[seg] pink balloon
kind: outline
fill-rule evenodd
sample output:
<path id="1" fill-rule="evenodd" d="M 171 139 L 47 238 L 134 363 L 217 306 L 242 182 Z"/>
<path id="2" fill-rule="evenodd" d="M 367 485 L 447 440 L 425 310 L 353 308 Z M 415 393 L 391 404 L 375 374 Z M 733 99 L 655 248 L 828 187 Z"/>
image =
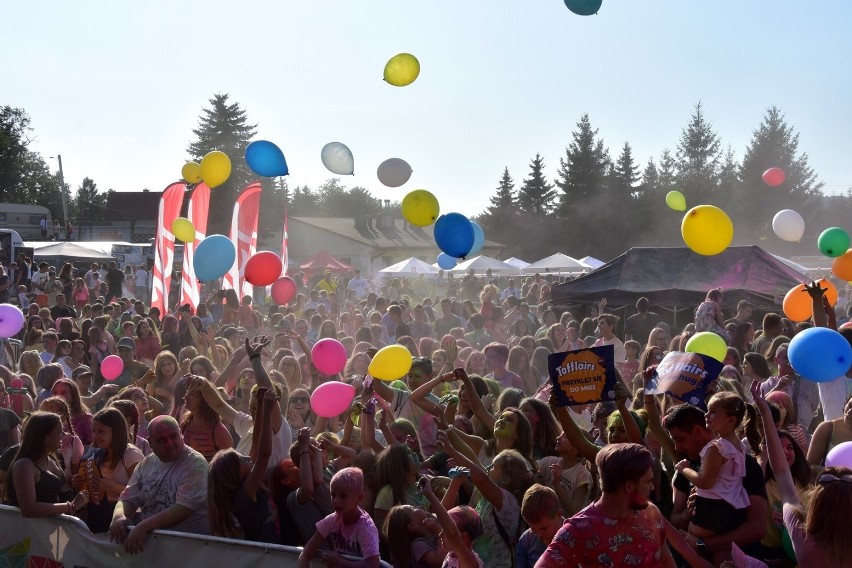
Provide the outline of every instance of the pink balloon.
<path id="1" fill-rule="evenodd" d="M 780 168 L 776 167 L 772 167 L 765 171 L 762 176 L 763 179 L 766 184 L 772 187 L 776 187 L 785 182 L 786 176 L 785 172 Z"/>
<path id="2" fill-rule="evenodd" d="M 830 450 L 825 459 L 825 463 L 826 467 L 847 467 L 852 468 L 852 441 L 848 441 L 840 444 Z"/>
<path id="3" fill-rule="evenodd" d="M 272 298 L 277 304 L 282 305 L 288 304 L 296 295 L 298 289 L 296 283 L 292 278 L 284 276 L 284 277 L 279 278 L 272 284 L 271 293 Z"/>
<path id="4" fill-rule="evenodd" d="M 314 391 L 311 396 L 311 409 L 320 417 L 330 418 L 341 414 L 349 409 L 356 393 L 355 388 L 351 385 L 337 381 L 331 381 L 319 385 Z"/>
<path id="5" fill-rule="evenodd" d="M 332 338 L 325 338 L 318 341 L 313 347 L 311 351 L 311 360 L 319 372 L 328 375 L 333 375 L 342 371 L 346 365 L 347 359 L 347 354 L 345 348 L 339 340 Z"/>
<path id="6" fill-rule="evenodd" d="M 113 381 L 119 377 L 122 373 L 124 368 L 123 360 L 117 355 L 108 355 L 103 361 L 100 367 L 101 375 L 108 381 Z"/>

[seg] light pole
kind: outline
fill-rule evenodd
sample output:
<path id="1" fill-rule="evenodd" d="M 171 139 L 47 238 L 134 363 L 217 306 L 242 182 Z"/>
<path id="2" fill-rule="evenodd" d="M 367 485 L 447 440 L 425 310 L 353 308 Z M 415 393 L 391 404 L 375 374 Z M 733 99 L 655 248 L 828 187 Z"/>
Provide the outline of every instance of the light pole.
<path id="1" fill-rule="evenodd" d="M 58 161 L 59 170 L 60 190 L 61 199 L 62 203 L 63 217 L 63 228 L 66 232 L 66 239 L 67 237 L 67 229 L 68 225 L 67 212 L 67 204 L 65 190 L 64 178 L 61 155 L 57 154 L 56 158 Z"/>

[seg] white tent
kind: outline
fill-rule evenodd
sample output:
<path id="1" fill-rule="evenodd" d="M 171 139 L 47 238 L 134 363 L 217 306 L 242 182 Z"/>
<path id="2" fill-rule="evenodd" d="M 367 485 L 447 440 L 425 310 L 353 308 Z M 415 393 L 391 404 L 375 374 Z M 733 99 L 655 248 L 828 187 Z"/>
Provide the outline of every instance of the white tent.
<path id="1" fill-rule="evenodd" d="M 586 256 L 579 260 L 580 263 L 585 265 L 594 270 L 595 270 L 605 265 L 606 263 L 596 258 L 590 256 Z"/>
<path id="2" fill-rule="evenodd" d="M 405 260 L 378 271 L 378 275 L 391 277 L 402 276 L 416 276 L 420 274 L 436 275 L 439 270 L 415 257 L 412 257 Z"/>
<path id="3" fill-rule="evenodd" d="M 772 256 L 789 267 L 803 275 L 812 270 L 802 265 L 791 260 L 785 258 L 778 255 L 772 254 Z"/>
<path id="4" fill-rule="evenodd" d="M 484 274 L 489 268 L 494 275 L 514 275 L 520 273 L 520 269 L 504 262 L 487 256 L 482 255 L 467 260 L 459 264 L 450 271 L 454 273 L 468 273 L 470 269 L 473 269 L 475 274 Z"/>
<path id="5" fill-rule="evenodd" d="M 559 274 L 577 274 L 587 272 L 590 270 L 588 266 L 573 258 L 562 253 L 557 253 L 531 264 L 522 270 L 528 274 L 540 273 Z"/>
<path id="6" fill-rule="evenodd" d="M 502 261 L 506 263 L 516 267 L 516 268 L 521 269 L 525 268 L 525 267 L 529 266 L 529 263 L 515 257 L 510 257 L 512 258 Z"/>

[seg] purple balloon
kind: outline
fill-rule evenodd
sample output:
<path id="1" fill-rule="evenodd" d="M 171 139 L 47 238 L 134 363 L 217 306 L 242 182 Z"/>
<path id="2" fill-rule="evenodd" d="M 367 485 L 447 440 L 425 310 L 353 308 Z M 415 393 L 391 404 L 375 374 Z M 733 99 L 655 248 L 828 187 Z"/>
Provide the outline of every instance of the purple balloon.
<path id="1" fill-rule="evenodd" d="M 848 441 L 840 444 L 831 449 L 827 455 L 825 461 L 826 467 L 845 467 L 852 468 L 852 441 Z"/>
<path id="2" fill-rule="evenodd" d="M 11 338 L 18 334 L 24 326 L 25 320 L 23 312 L 17 307 L 11 304 L 0 304 L 0 338 Z"/>

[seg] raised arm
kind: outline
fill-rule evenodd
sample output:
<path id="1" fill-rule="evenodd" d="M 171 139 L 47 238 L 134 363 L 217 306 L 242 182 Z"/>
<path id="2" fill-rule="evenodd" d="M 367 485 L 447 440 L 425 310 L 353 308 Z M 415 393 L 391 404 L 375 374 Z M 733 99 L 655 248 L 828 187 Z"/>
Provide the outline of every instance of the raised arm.
<path id="1" fill-rule="evenodd" d="M 235 418 L 236 420 L 237 413 L 226 401 L 222 399 L 216 387 L 208 381 L 198 377 L 198 384 L 200 385 L 202 396 L 210 407 L 227 423 L 233 425 Z"/>
<path id="2" fill-rule="evenodd" d="M 673 463 L 677 463 L 683 456 L 676 450 L 674 442 L 662 424 L 657 405 L 657 399 L 655 395 L 646 393 L 644 396 L 644 409 L 646 410 L 648 418 L 648 427 L 651 433 L 672 461 Z M 648 382 L 653 375 L 656 366 L 653 366 L 643 372 L 643 388 L 647 388 Z"/>
<path id="3" fill-rule="evenodd" d="M 425 477 L 420 480 L 421 491 L 430 503 L 430 509 L 436 516 L 438 522 L 442 529 L 441 537 L 443 541 L 454 553 L 459 560 L 458 568 L 479 568 L 481 565 L 479 559 L 476 555 L 465 543 L 454 522 L 441 502 L 437 497 L 432 490 L 430 480 Z"/>
<path id="4" fill-rule="evenodd" d="M 764 433 L 764 439 L 767 449 L 770 465 L 777 481 L 782 500 L 795 506 L 802 506 L 797 492 L 774 421 L 767 403 L 760 393 L 759 383 L 755 382 L 751 388 L 754 401 L 761 416 Z"/>
<path id="5" fill-rule="evenodd" d="M 454 459 L 457 465 L 469 469 L 471 476 L 471 480 L 480 492 L 494 507 L 496 511 L 501 511 L 503 503 L 503 493 L 501 488 L 491 479 L 486 471 L 482 467 L 478 460 L 472 460 L 466 455 L 458 450 L 451 442 L 447 431 L 438 431 L 438 443 L 451 458 Z"/>
<path id="6" fill-rule="evenodd" d="M 257 417 L 258 423 L 256 423 L 252 442 L 254 451 L 255 439 L 258 439 L 256 450 L 256 456 L 250 474 L 243 483 L 244 492 L 255 502 L 257 491 L 263 481 L 272 451 L 272 425 L 271 417 L 272 413 L 279 413 L 276 392 L 262 387 L 257 390 Z"/>
<path id="7" fill-rule="evenodd" d="M 566 436 L 571 444 L 576 448 L 581 456 L 593 463 L 600 448 L 593 443 L 589 441 L 571 417 L 568 408 L 556 405 L 555 395 L 552 394 L 550 400 L 551 407 L 560 423 Z"/>
<path id="8" fill-rule="evenodd" d="M 615 386 L 616 398 L 616 407 L 622 419 L 629 442 L 645 445 L 645 441 L 642 437 L 641 432 L 637 423 L 633 416 L 627 408 L 627 402 L 630 398 L 630 393 L 628 388 L 624 384 L 620 377 Z"/>
<path id="9" fill-rule="evenodd" d="M 472 381 L 463 369 L 455 369 L 454 374 L 456 379 L 461 381 L 465 389 L 470 407 L 474 415 L 482 424 L 485 429 L 489 431 L 493 430 L 496 419 L 485 407 L 474 386 Z"/>

